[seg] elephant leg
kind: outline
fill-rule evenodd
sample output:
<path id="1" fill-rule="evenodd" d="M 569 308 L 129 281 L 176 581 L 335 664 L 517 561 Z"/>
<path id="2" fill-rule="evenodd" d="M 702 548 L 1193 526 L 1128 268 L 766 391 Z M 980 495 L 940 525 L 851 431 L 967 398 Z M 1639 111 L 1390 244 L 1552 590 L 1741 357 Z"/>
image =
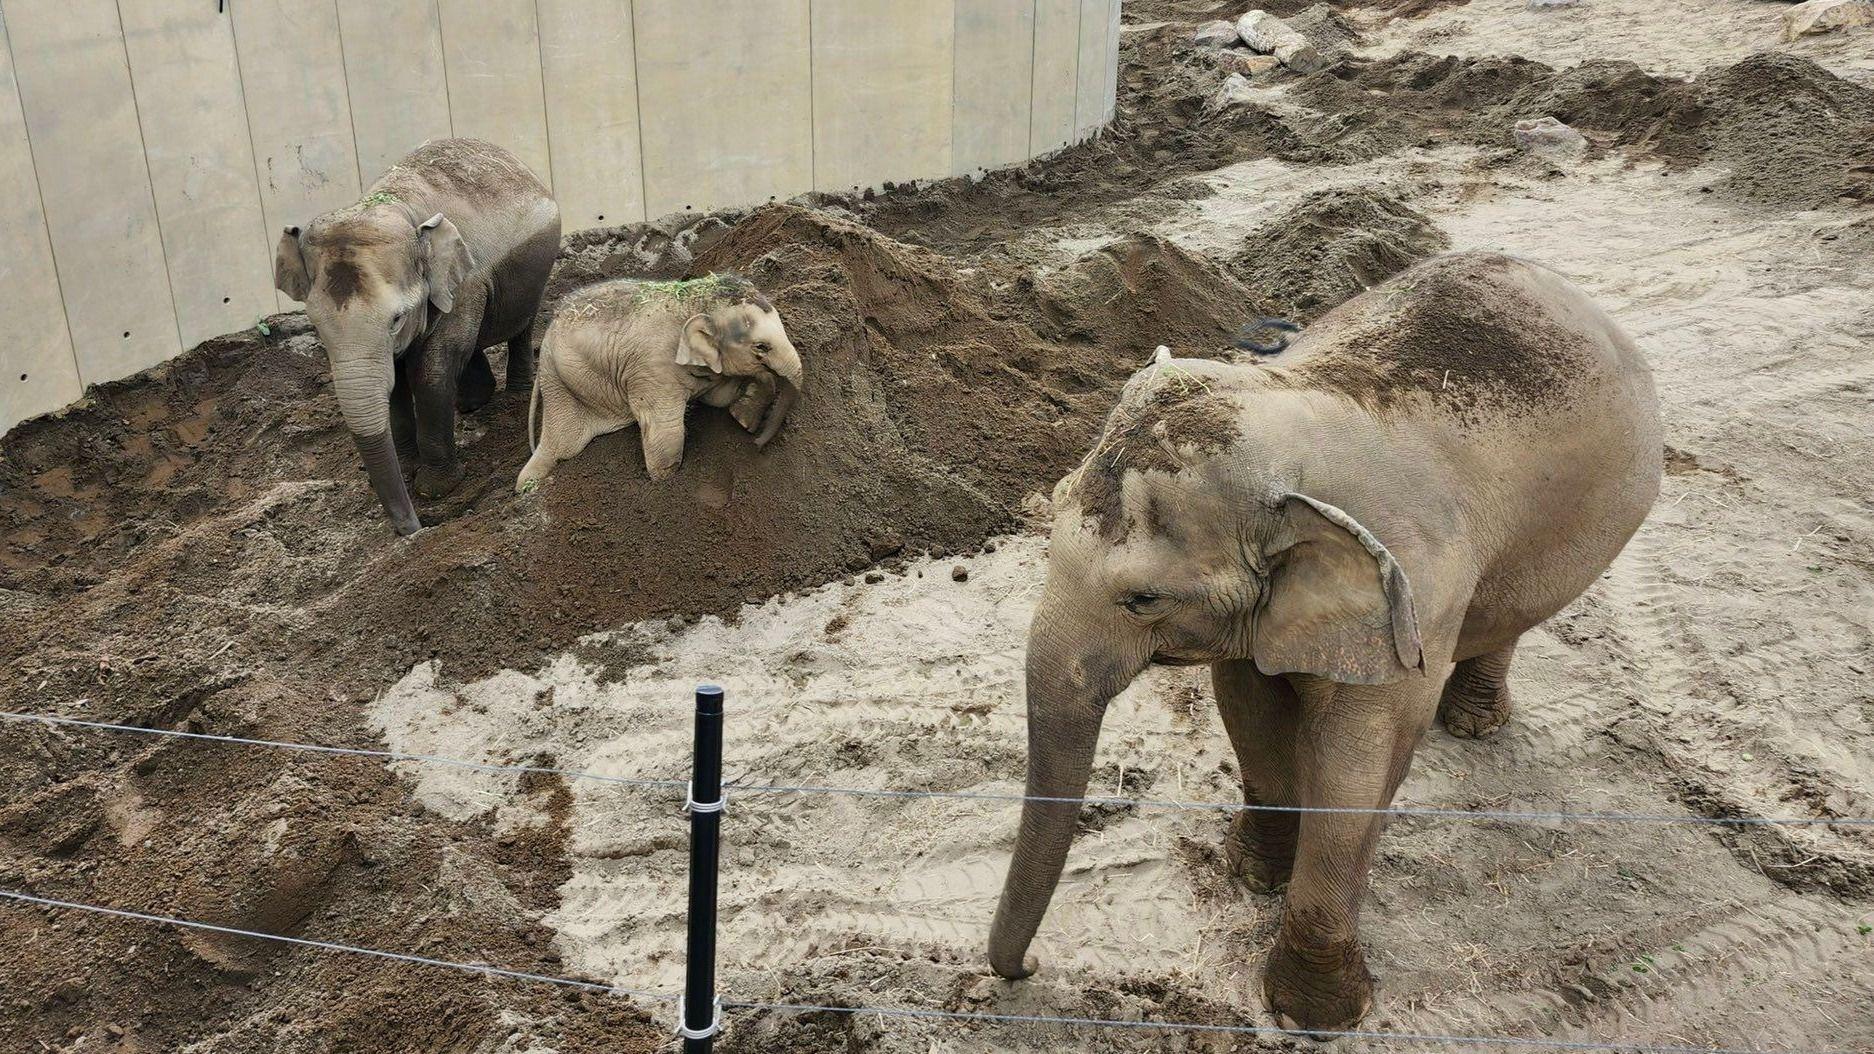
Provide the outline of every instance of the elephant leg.
<path id="1" fill-rule="evenodd" d="M 464 470 L 457 456 L 455 430 L 458 365 L 446 351 L 432 342 L 422 350 L 423 357 L 413 366 L 412 393 L 417 425 L 417 440 L 420 462 L 414 476 L 414 489 L 425 498 L 440 498 L 452 492 L 462 479 Z"/>
<path id="2" fill-rule="evenodd" d="M 531 322 L 507 342 L 506 388 L 510 391 L 520 391 L 531 387 L 535 373 L 533 341 L 533 325 Z"/>
<path id="3" fill-rule="evenodd" d="M 1444 689 L 1437 715 L 1447 731 L 1461 738 L 1481 738 L 1494 732 L 1508 720 L 1511 708 L 1511 696 L 1506 682 L 1515 647 L 1514 643 L 1497 651 L 1473 657 L 1457 663 Z"/>
<path id="4" fill-rule="evenodd" d="M 539 421 L 540 433 L 531 456 L 516 480 L 517 493 L 528 493 L 547 477 L 558 463 L 576 456 L 597 436 L 621 427 L 621 423 L 596 416 L 563 387 L 551 368 L 545 368 L 538 377 Z"/>
<path id="5" fill-rule="evenodd" d="M 495 372 L 493 366 L 488 365 L 488 354 L 478 351 L 470 355 L 467 362 L 462 364 L 462 372 L 456 377 L 455 404 L 456 414 L 471 414 L 487 405 L 489 400 L 495 398 Z"/>
<path id="6" fill-rule="evenodd" d="M 1371 860 L 1386 817 L 1370 812 L 1313 811 L 1302 814 L 1295 861 L 1280 929 L 1263 975 L 1265 1000 L 1282 1028 L 1339 1032 L 1356 1024 L 1371 1006 L 1373 985 L 1357 930 Z M 1446 669 L 1387 686 L 1354 686 L 1307 679 L 1297 685 L 1301 706 L 1297 772 L 1302 806 L 1323 810 L 1367 810 L 1388 808 L 1407 770 L 1417 741 L 1430 722 Z"/>
<path id="7" fill-rule="evenodd" d="M 1212 665 L 1213 685 L 1222 720 L 1237 755 L 1245 804 L 1252 806 L 1292 806 L 1298 804 L 1294 751 L 1297 739 L 1299 702 L 1286 680 L 1265 676 L 1250 661 L 1234 660 Z M 1289 882 L 1301 816 L 1297 813 L 1251 809 L 1234 814 L 1224 845 L 1229 871 L 1255 893 L 1274 893 Z"/>
<path id="8" fill-rule="evenodd" d="M 413 363 L 406 361 L 400 361 L 393 364 L 394 382 L 389 404 L 391 433 L 401 466 L 409 467 L 416 465 L 418 456 L 417 435 L 417 426 L 412 398 L 412 388 L 409 373 Z"/>
<path id="9" fill-rule="evenodd" d="M 640 429 L 644 457 L 647 471 L 653 480 L 666 480 L 674 474 L 682 460 L 685 438 L 685 412 L 688 402 L 681 400 L 654 400 L 632 402 L 632 408 Z"/>
<path id="10" fill-rule="evenodd" d="M 777 396 L 777 388 L 773 374 L 763 373 L 756 376 L 743 386 L 737 397 L 729 406 L 730 413 L 748 432 L 755 433 L 760 431 L 768 409 Z"/>

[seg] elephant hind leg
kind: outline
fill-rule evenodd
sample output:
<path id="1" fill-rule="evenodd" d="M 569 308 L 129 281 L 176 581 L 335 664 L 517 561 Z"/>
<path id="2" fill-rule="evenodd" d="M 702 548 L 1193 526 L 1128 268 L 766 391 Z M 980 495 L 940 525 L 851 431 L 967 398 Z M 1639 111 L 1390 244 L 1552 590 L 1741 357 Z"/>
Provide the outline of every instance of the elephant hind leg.
<path id="1" fill-rule="evenodd" d="M 517 477 L 516 488 L 517 493 L 528 493 L 549 475 L 557 464 L 580 454 L 594 438 L 621 427 L 629 422 L 615 422 L 596 416 L 564 389 L 548 369 L 535 382 L 542 389 L 533 396 L 539 401 L 539 436 L 531 456 Z"/>
<path id="2" fill-rule="evenodd" d="M 1463 738 L 1481 738 L 1491 734 L 1507 722 L 1511 709 L 1511 697 L 1507 683 L 1507 676 L 1515 648 L 1513 643 L 1507 647 L 1457 663 L 1443 690 L 1438 712 L 1441 723 L 1453 735 Z"/>
<path id="3" fill-rule="evenodd" d="M 531 322 L 507 342 L 506 386 L 509 391 L 522 391 L 532 386 L 535 368 L 532 340 L 533 326 Z"/>
<path id="4" fill-rule="evenodd" d="M 456 391 L 456 407 L 459 414 L 474 414 L 490 402 L 495 392 L 495 378 L 485 352 L 477 351 L 470 355 L 464 365 L 458 380 Z"/>

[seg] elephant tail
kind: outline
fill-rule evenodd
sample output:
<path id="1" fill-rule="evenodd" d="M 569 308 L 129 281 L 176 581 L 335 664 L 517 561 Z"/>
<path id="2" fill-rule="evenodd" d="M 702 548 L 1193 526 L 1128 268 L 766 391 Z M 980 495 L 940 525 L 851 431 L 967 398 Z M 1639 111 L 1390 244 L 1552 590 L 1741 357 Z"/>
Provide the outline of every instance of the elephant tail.
<path id="1" fill-rule="evenodd" d="M 551 343 L 550 339 L 543 339 L 538 361 L 535 365 L 534 379 L 530 393 L 527 431 L 530 453 L 538 448 L 537 430 L 538 418 L 542 400 L 541 374 L 548 367 Z"/>

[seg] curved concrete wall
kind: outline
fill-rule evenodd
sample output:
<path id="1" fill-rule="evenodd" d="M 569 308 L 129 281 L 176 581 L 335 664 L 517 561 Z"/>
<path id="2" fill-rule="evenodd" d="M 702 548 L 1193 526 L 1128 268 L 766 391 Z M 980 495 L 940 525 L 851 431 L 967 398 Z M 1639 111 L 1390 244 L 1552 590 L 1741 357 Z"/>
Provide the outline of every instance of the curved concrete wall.
<path id="1" fill-rule="evenodd" d="M 394 160 L 427 138 L 478 135 L 511 148 L 555 189 L 568 231 L 793 196 L 984 171 L 1045 154 L 1095 133 L 1113 115 L 1121 0 L 224 0 L 0 0 L 0 430 L 78 399 L 86 385 L 121 378 L 293 303 L 272 291 L 271 255 L 279 229 L 353 200 Z"/>

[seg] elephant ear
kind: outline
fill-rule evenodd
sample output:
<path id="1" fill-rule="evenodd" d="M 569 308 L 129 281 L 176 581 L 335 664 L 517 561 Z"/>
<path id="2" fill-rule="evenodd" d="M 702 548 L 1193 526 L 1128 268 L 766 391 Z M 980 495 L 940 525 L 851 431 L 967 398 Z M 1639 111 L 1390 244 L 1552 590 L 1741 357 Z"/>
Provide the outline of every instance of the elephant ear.
<path id="1" fill-rule="evenodd" d="M 1252 652 L 1257 666 L 1264 674 L 1303 673 L 1351 684 L 1388 684 L 1425 667 L 1411 587 L 1399 563 L 1381 541 L 1345 511 L 1297 492 L 1283 495 L 1283 510 L 1292 543 L 1279 554 L 1254 629 Z"/>
<path id="2" fill-rule="evenodd" d="M 690 317 L 684 324 L 677 348 L 675 361 L 680 365 L 705 367 L 715 373 L 722 373 L 721 354 L 714 326 L 706 314 L 699 313 Z"/>
<path id="3" fill-rule="evenodd" d="M 311 283 L 299 238 L 301 228 L 290 226 L 285 228 L 277 244 L 274 265 L 274 276 L 277 289 L 295 301 L 305 302 Z"/>
<path id="4" fill-rule="evenodd" d="M 439 212 L 424 222 L 419 229 L 419 258 L 428 287 L 428 298 L 438 311 L 445 314 L 453 310 L 459 288 L 475 265 L 472 254 L 455 225 Z"/>

